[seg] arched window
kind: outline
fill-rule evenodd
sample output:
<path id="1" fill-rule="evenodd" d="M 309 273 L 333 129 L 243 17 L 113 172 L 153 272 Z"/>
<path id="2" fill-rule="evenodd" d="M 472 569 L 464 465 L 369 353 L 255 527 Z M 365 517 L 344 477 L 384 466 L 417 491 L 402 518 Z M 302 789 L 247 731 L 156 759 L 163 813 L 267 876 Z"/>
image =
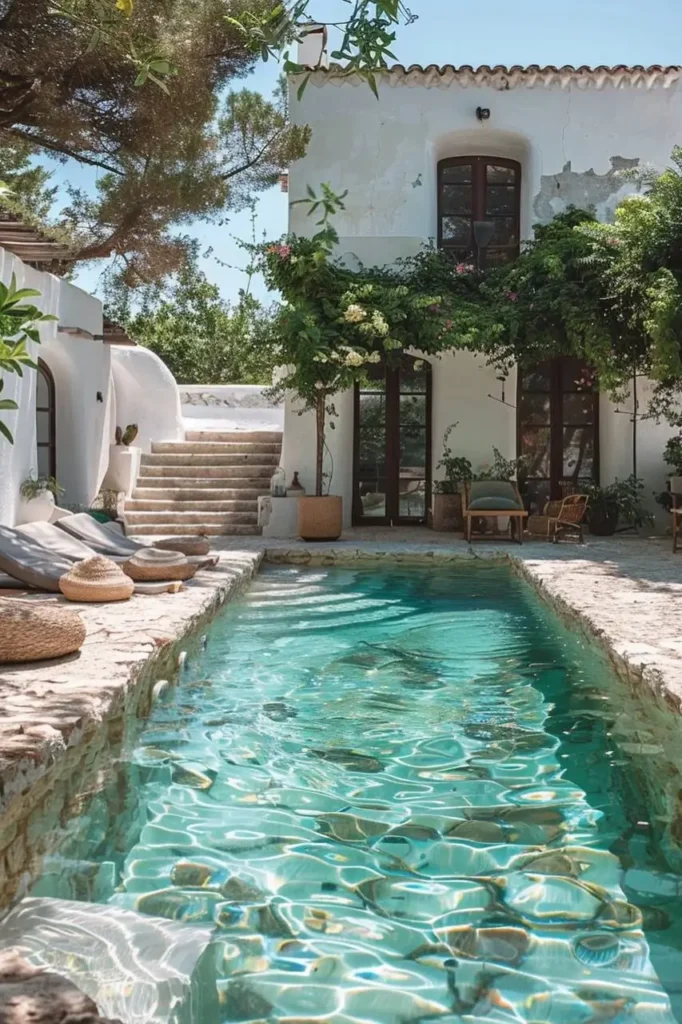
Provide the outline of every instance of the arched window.
<path id="1" fill-rule="evenodd" d="M 37 374 L 36 419 L 38 475 L 44 477 L 49 476 L 56 477 L 56 427 L 55 404 L 55 387 L 53 375 L 44 361 L 39 358 Z"/>
<path id="2" fill-rule="evenodd" d="M 438 245 L 464 261 L 471 260 L 479 265 L 494 265 L 512 260 L 518 255 L 520 235 L 520 200 L 521 168 L 517 162 L 496 157 L 470 156 L 443 160 L 438 165 Z M 490 226 L 483 230 L 489 241 L 485 248 L 477 246 L 475 224 L 486 221 Z"/>

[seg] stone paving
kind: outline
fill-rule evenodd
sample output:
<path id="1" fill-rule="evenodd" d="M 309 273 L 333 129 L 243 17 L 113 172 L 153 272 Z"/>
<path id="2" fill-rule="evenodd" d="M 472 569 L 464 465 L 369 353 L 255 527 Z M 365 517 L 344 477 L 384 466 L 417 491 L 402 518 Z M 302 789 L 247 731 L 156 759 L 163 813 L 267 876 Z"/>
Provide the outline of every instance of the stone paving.
<path id="1" fill-rule="evenodd" d="M 254 537 L 215 537 L 215 547 L 222 555 L 218 568 L 201 573 L 180 595 L 138 596 L 128 602 L 105 605 L 72 605 L 82 612 L 89 633 L 81 653 L 71 658 L 25 666 L 0 666 L 0 905 L 22 893 L 32 871 L 22 860 L 33 852 L 29 832 L 17 846 L 16 837 L 31 814 L 38 815 L 62 773 L 77 777 L 85 765 L 95 771 L 98 756 L 123 725 L 125 714 L 146 714 L 154 681 L 174 673 L 184 637 L 207 621 L 226 598 L 248 582 L 262 560 L 300 564 L 362 564 L 417 560 L 444 564 L 460 558 L 509 558 L 561 614 L 601 641 L 622 676 L 637 690 L 651 689 L 660 708 L 682 712 L 682 555 L 672 556 L 668 540 L 624 537 L 554 545 L 538 540 L 520 546 L 506 542 L 479 541 L 470 546 L 456 536 L 415 528 L 348 530 L 339 542 L 314 545 Z M 22 599 L 55 601 L 61 598 L 35 594 Z M 9 889 L 2 881 L 11 876 Z"/>

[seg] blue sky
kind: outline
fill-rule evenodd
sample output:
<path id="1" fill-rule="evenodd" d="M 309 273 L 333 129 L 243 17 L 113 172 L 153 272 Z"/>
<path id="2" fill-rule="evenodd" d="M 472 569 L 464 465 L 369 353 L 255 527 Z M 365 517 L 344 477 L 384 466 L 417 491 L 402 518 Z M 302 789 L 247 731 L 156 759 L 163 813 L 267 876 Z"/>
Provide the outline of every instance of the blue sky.
<path id="1" fill-rule="evenodd" d="M 682 0 L 573 0 L 569 5 L 543 0 L 407 0 L 419 20 L 411 26 L 401 28 L 394 49 L 400 63 L 473 64 L 682 64 Z M 194 232 L 205 248 L 212 247 L 220 262 L 232 265 L 226 268 L 210 257 L 202 261 L 207 275 L 220 286 L 225 297 L 232 300 L 246 280 L 238 268 L 244 265 L 244 255 L 232 237 L 250 239 L 251 227 L 249 213 L 232 214 L 226 226 L 197 224 Z M 277 187 L 262 195 L 257 205 L 257 232 L 275 238 L 286 230 L 287 198 Z M 275 64 L 260 65 L 253 75 L 238 84 L 270 93 L 279 74 Z M 324 20 L 341 20 L 348 6 L 341 0 L 313 0 L 310 13 Z M 54 178 L 91 188 L 94 181 L 93 171 L 70 165 L 59 166 Z M 91 291 L 96 291 L 101 267 L 92 266 L 78 273 L 76 282 Z M 253 293 L 264 298 L 264 286 L 256 280 Z"/>

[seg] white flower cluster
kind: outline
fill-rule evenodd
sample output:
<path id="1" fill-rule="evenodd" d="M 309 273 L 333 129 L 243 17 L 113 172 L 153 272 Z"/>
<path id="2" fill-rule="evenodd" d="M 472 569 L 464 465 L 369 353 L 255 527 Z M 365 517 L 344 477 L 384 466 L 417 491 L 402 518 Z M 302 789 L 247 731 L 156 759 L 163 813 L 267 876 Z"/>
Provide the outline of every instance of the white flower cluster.
<path id="1" fill-rule="evenodd" d="M 352 303 L 347 308 L 344 314 L 344 320 L 349 323 L 360 323 L 366 319 L 367 314 L 363 307 L 358 304 Z"/>

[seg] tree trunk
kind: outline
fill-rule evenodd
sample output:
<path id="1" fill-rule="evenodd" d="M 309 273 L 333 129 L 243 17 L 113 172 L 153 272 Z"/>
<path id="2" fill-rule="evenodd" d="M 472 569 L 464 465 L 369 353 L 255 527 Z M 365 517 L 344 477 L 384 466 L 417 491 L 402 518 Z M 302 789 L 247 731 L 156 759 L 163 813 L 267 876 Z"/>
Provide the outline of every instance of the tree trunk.
<path id="1" fill-rule="evenodd" d="M 323 464 L 325 433 L 325 395 L 321 393 L 317 396 L 316 405 L 316 475 L 315 492 L 316 496 L 322 496 L 323 492 Z"/>

